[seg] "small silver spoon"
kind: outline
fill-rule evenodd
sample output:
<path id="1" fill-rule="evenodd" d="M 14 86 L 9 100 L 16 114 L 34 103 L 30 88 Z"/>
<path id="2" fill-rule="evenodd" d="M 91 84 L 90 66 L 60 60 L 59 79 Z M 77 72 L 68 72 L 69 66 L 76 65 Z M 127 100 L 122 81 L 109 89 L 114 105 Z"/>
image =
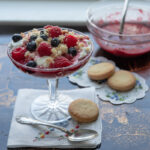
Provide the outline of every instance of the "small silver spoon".
<path id="1" fill-rule="evenodd" d="M 120 25 L 120 29 L 119 33 L 122 34 L 124 29 L 125 18 L 126 16 L 129 4 L 129 1 L 131 0 L 125 0 L 123 9 L 121 19 Z"/>
<path id="2" fill-rule="evenodd" d="M 98 136 L 98 133 L 94 130 L 87 129 L 83 129 L 75 130 L 73 133 L 66 129 L 62 127 L 52 124 L 44 122 L 39 121 L 28 117 L 22 116 L 18 116 L 17 118 L 16 116 L 16 121 L 19 123 L 23 124 L 38 125 L 42 125 L 52 127 L 62 131 L 63 132 L 64 132 L 69 135 L 67 136 L 68 140 L 73 141 L 79 142 L 93 139 L 97 136 Z"/>

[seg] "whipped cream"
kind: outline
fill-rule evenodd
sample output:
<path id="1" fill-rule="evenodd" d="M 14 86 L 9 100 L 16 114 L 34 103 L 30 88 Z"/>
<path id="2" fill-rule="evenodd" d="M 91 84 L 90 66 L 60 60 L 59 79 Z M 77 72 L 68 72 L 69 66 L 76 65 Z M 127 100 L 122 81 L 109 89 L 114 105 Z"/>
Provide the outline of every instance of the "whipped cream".
<path id="1" fill-rule="evenodd" d="M 79 59 L 82 59 L 84 57 L 90 52 L 91 48 L 91 44 L 89 40 L 85 40 L 87 45 L 89 46 L 86 46 L 80 47 L 80 54 Z"/>
<path id="2" fill-rule="evenodd" d="M 24 40 L 23 39 L 21 40 L 17 41 L 19 42 L 14 42 L 12 41 L 9 45 L 9 47 L 14 49 L 15 48 L 21 47 L 23 44 Z"/>
<path id="3" fill-rule="evenodd" d="M 36 62 L 38 66 L 45 67 L 49 67 L 50 63 L 53 62 L 53 58 L 49 56 L 44 56 L 42 57 L 35 57 L 34 61 Z"/>

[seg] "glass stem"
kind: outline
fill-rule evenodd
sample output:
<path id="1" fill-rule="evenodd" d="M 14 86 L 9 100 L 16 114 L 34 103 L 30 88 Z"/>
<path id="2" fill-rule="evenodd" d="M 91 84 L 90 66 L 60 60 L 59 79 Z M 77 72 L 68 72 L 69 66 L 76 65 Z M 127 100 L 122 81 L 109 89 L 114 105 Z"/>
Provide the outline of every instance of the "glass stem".
<path id="1" fill-rule="evenodd" d="M 57 97 L 58 81 L 60 79 L 48 79 L 47 82 L 48 82 L 48 86 L 49 90 L 50 98 L 51 101 L 55 101 Z"/>

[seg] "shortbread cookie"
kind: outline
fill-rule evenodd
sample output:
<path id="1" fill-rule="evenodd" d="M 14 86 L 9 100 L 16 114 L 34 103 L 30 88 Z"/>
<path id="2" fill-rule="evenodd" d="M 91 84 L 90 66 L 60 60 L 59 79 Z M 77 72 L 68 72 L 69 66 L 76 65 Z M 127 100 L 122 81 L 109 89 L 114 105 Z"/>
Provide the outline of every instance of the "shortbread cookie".
<path id="1" fill-rule="evenodd" d="M 115 72 L 108 80 L 107 82 L 109 86 L 110 87 L 115 90 L 120 91 L 127 91 L 132 89 L 132 87 L 133 89 L 136 83 L 136 79 L 133 74 L 128 71 L 122 70 L 118 70 L 120 71 Z"/>
<path id="2" fill-rule="evenodd" d="M 78 100 L 74 100 L 69 106 L 69 109 L 68 110 L 73 119 L 77 121 L 77 122 L 84 123 L 88 123 L 96 120 L 99 114 L 99 110 L 97 105 L 95 103 L 90 100 L 84 99 L 76 99 Z"/>
<path id="3" fill-rule="evenodd" d="M 92 66 L 88 69 L 88 75 L 90 79 L 95 80 L 103 80 L 109 78 L 115 71 L 115 66 L 112 64 L 108 62 L 104 62 L 102 63 L 96 64 Z"/>

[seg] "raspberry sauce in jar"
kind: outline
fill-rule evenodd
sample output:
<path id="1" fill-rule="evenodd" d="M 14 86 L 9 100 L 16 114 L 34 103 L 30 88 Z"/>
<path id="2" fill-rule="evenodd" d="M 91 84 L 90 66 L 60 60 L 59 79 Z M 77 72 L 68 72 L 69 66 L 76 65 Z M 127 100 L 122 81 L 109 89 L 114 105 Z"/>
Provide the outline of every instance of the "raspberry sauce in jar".
<path id="1" fill-rule="evenodd" d="M 150 51 L 150 43 L 149 39 L 146 34 L 150 33 L 150 23 L 129 22 L 126 22 L 124 26 L 124 29 L 123 36 L 118 36 L 114 35 L 119 33 L 120 26 L 120 23 L 116 23 L 118 22 L 114 23 L 105 23 L 101 28 L 111 33 L 111 32 L 115 34 L 113 35 L 105 35 L 106 40 L 99 41 L 96 37 L 96 39 L 97 43 L 105 50 L 115 55 L 120 56 L 129 57 L 141 55 L 145 53 Z"/>

